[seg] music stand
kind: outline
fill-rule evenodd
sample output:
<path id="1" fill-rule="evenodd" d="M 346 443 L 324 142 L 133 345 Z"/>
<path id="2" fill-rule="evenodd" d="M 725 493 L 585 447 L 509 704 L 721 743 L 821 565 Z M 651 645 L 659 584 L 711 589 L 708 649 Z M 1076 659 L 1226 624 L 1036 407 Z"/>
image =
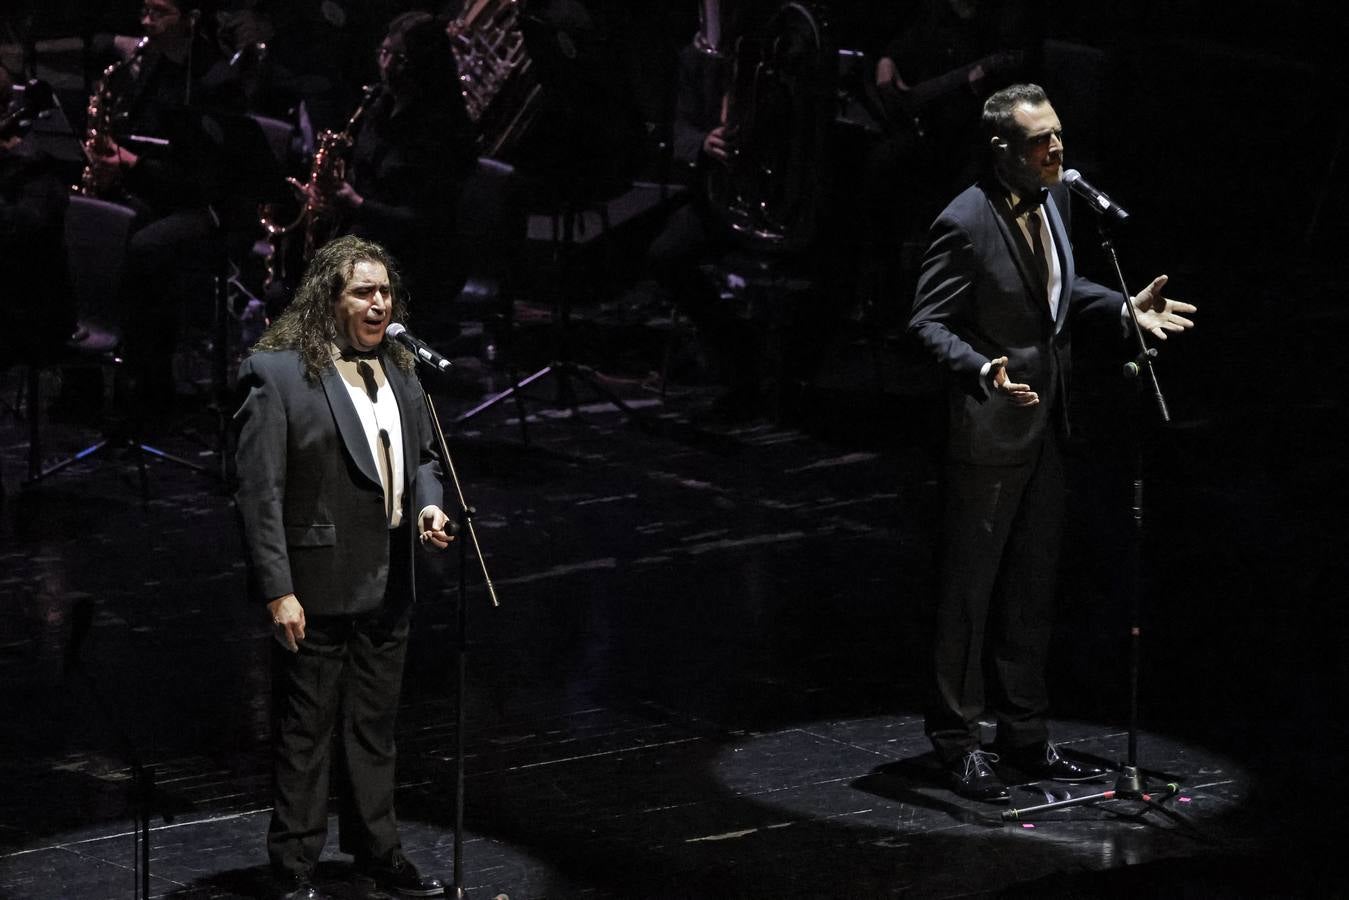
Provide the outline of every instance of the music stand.
<path id="1" fill-rule="evenodd" d="M 100 681 L 85 664 L 81 653 L 92 624 L 94 599 L 88 597 L 77 599 L 72 610 L 71 637 L 65 649 L 62 675 L 67 684 L 76 675 L 82 681 L 92 700 L 96 718 L 118 747 L 131 771 L 131 809 L 134 818 L 132 870 L 135 877 L 133 891 L 134 900 L 148 900 L 151 896 L 151 839 L 152 820 L 157 813 L 166 825 L 174 822 L 175 810 L 156 783 L 154 770 L 146 764 L 137 744 L 124 724 L 119 707 L 100 687 Z"/>
<path id="2" fill-rule="evenodd" d="M 165 111 L 171 149 L 203 162 L 210 179 L 207 190 L 214 228 L 211 238 L 217 255 L 212 267 L 213 297 L 211 364 L 211 407 L 216 419 L 216 452 L 219 463 L 219 477 L 226 482 L 230 481 L 232 455 L 229 451 L 229 391 L 230 319 L 239 317 L 229 309 L 228 286 L 229 255 L 226 239 L 232 209 L 256 210 L 257 204 L 291 196 L 284 174 L 271 145 L 258 122 L 247 114 L 177 105 Z"/>
<path id="3" fill-rule="evenodd" d="M 553 360 L 453 419 L 455 426 L 469 421 L 513 397 L 519 408 L 522 440 L 529 444 L 522 390 L 547 376 L 556 377 L 556 405 L 577 410 L 576 381 L 583 384 L 645 430 L 650 428 L 644 417 L 603 383 L 594 369 L 574 361 L 570 330 L 575 277 L 577 218 L 587 209 L 601 205 L 631 183 L 629 176 L 636 154 L 631 150 L 640 134 L 640 122 L 630 98 L 613 77 L 617 67 L 608 34 L 597 24 L 583 5 L 573 0 L 552 0 L 521 12 L 520 30 L 544 91 L 546 110 L 539 118 L 553 123 L 555 132 L 534 157 L 521 161 L 518 167 L 536 176 L 554 214 L 553 256 L 558 265 L 560 284 L 552 316 Z M 634 140 L 626 143 L 620 139 L 627 129 Z"/>

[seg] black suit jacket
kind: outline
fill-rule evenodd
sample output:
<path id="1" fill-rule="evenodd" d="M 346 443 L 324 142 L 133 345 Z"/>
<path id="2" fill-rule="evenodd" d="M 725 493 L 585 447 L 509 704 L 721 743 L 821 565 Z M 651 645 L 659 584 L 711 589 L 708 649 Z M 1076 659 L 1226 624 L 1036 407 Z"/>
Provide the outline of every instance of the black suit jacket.
<path id="1" fill-rule="evenodd" d="M 1043 277 L 1037 274 L 1032 253 L 1010 213 L 1004 192 L 996 185 L 981 182 L 957 196 L 934 222 L 919 279 L 909 328 L 950 375 L 948 456 L 955 461 L 982 465 L 1014 464 L 1030 460 L 1046 427 L 1067 428 L 1067 394 L 1071 372 L 1071 323 L 1079 314 L 1119 313 L 1124 297 L 1077 274 L 1070 242 L 1070 206 L 1064 184 L 1051 189 L 1043 208 L 1055 241 L 1062 278 L 1062 292 L 1056 318 L 1051 318 Z M 1024 409 L 987 394 L 979 378 L 982 369 L 993 357 L 1008 356 L 1007 372 L 1014 381 L 1027 384 L 1041 397 L 1038 406 Z"/>
<path id="2" fill-rule="evenodd" d="M 354 615 L 379 608 L 391 577 L 406 584 L 407 602 L 414 600 L 412 563 L 416 524 L 412 519 L 424 507 L 443 503 L 440 468 L 425 400 L 416 378 L 386 360 L 384 367 L 399 408 L 404 451 L 405 499 L 403 518 L 408 546 L 406 571 L 390 572 L 390 544 L 383 491 L 369 444 L 347 389 L 331 364 L 317 382 L 306 380 L 299 355 L 291 350 L 254 353 L 240 366 L 239 385 L 243 398 L 234 420 L 238 431 L 236 496 L 254 587 L 266 601 L 294 592 L 308 615 Z"/>

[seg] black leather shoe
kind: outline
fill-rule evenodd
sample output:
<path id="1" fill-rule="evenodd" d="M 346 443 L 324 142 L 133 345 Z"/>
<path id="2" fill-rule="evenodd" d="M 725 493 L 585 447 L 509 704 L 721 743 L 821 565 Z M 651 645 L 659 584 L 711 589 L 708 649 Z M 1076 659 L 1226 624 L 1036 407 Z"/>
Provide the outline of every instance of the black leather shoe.
<path id="1" fill-rule="evenodd" d="M 1018 769 L 1039 778 L 1067 783 L 1078 783 L 1099 780 L 1109 775 L 1109 770 L 1063 757 L 1052 742 L 1047 742 L 1023 749 L 1005 752 L 1009 762 Z"/>
<path id="2" fill-rule="evenodd" d="M 332 896 L 319 890 L 307 876 L 293 875 L 295 876 L 282 876 L 275 879 L 275 890 L 273 896 L 278 900 L 335 900 Z"/>
<path id="3" fill-rule="evenodd" d="M 999 759 L 996 755 L 980 750 L 973 750 L 965 753 L 950 766 L 949 771 L 953 789 L 959 796 L 977 801 L 995 803 L 1008 801 L 1009 795 L 1005 785 L 990 765 Z"/>
<path id="4" fill-rule="evenodd" d="M 430 897 L 441 896 L 446 892 L 443 883 L 437 878 L 422 876 L 409 859 L 399 850 L 394 850 L 388 857 L 381 861 L 358 863 L 358 870 L 365 876 L 373 880 L 381 890 L 406 897 Z"/>

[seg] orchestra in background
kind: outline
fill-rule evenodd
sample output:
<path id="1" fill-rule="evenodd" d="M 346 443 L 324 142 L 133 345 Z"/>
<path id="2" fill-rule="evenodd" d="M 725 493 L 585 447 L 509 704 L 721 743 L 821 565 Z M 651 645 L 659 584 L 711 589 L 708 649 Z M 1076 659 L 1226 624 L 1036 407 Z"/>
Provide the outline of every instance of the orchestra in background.
<path id="1" fill-rule="evenodd" d="M 1032 71 L 1035 37 L 1019 8 L 967 0 L 924 0 L 864 31 L 821 4 L 702 0 L 684 13 L 696 30 L 671 64 L 667 122 L 639 109 L 619 60 L 630 16 L 620 6 L 564 0 L 467 0 L 440 5 L 145 0 L 139 14 L 140 35 L 96 36 L 91 43 L 90 92 L 82 120 L 71 110 L 86 164 L 70 177 L 74 193 L 131 206 L 136 212 L 120 302 L 125 346 L 141 399 L 166 404 L 184 387 L 172 359 L 194 324 L 209 320 L 213 278 L 230 277 L 233 319 L 281 313 L 307 260 L 330 238 L 349 233 L 379 241 L 401 262 L 417 314 L 449 324 L 470 263 L 455 251 L 456 205 L 480 158 L 504 161 L 524 176 L 525 191 L 547 196 L 563 185 L 657 180 L 688 185 L 672 193 L 646 255 L 646 275 L 695 325 L 732 416 L 758 413 L 763 337 L 755 323 L 725 303 L 707 264 L 734 251 L 776 261 L 793 259 L 822 296 L 813 306 L 892 325 L 902 318 L 903 244 L 918 240 L 943 198 L 969 177 L 968 131 L 982 97 Z M 255 122 L 276 159 L 256 160 L 258 141 L 241 139 L 239 121 Z M 244 344 L 259 331 L 240 322 Z"/>
<path id="2" fill-rule="evenodd" d="M 1098 215 L 1111 204 L 1064 164 L 1065 130 L 1039 80 L 1043 39 L 1036 4 L 964 0 L 914 0 L 890 21 L 855 22 L 819 3 L 702 0 L 687 44 L 669 47 L 666 116 L 654 119 L 625 68 L 646 64 L 624 42 L 639 14 L 615 0 L 463 0 L 432 9 L 406 3 L 142 0 L 138 33 L 91 41 L 90 92 L 77 126 L 80 165 L 68 174 L 25 137 L 56 101 L 40 81 L 0 77 L 0 247 L 43 276 L 32 284 L 20 361 L 73 339 L 81 328 L 65 282 L 62 220 L 73 197 L 118 203 L 134 213 L 117 303 L 125 358 L 142 406 L 171 409 L 186 398 L 174 359 L 188 332 L 225 302 L 237 346 L 241 372 L 243 497 L 253 504 L 254 556 L 264 559 L 291 538 L 276 534 L 278 461 L 293 427 L 325 435 L 323 461 L 339 443 L 317 380 L 347 370 L 346 394 L 371 405 L 371 448 L 383 437 L 388 511 L 369 530 L 411 578 L 414 532 L 403 516 L 383 414 L 417 407 L 413 355 L 386 347 L 385 328 L 411 315 L 453 338 L 475 254 L 458 240 L 466 218 L 491 218 L 474 179 L 516 177 L 527 202 L 572 218 L 647 179 L 663 185 L 639 266 L 658 297 L 692 322 L 722 391 L 709 415 L 736 423 L 774 410 L 784 381 L 801 378 L 839 323 L 909 335 L 928 352 L 950 395 L 942 562 L 928 731 L 956 794 L 979 802 L 1007 802 L 1002 765 L 1052 781 L 1098 781 L 1106 771 L 1062 755 L 1048 737 L 1046 667 L 1063 512 L 1072 321 L 1098 319 L 1109 331 L 1127 323 L 1159 340 L 1191 328 L 1195 306 L 1164 297 L 1165 275 L 1131 298 L 1078 273 L 1070 240 L 1070 193 L 1086 194 Z M 293 896 L 317 896 L 307 880 L 322 842 L 326 797 L 300 790 L 273 820 L 274 857 L 294 869 Z M 362 815 L 379 823 L 357 861 L 408 896 L 439 895 L 440 880 L 420 875 L 392 838 L 392 779 L 379 774 L 380 794 Z M 286 650 L 296 653 L 306 625 L 285 565 L 278 565 L 270 611 Z M 406 618 L 397 618 L 388 671 L 368 719 L 396 706 Z M 420 413 L 402 425 L 431 486 L 439 463 Z M 448 546 L 445 513 L 419 494 L 419 540 Z M 370 770 L 392 767 L 392 721 L 375 723 L 382 748 Z M 999 757 L 980 744 L 984 711 L 997 716 Z M 985 624 L 1001 667 L 984 693 Z M 410 582 L 361 598 L 380 610 Z M 360 620 L 380 642 L 389 622 Z"/>

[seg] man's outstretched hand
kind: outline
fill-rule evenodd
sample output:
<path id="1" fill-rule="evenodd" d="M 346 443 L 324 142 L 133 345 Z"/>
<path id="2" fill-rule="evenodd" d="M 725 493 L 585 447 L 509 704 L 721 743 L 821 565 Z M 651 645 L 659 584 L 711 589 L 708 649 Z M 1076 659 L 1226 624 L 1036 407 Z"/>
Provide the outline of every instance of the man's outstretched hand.
<path id="1" fill-rule="evenodd" d="M 1161 340 L 1167 340 L 1167 332 L 1181 332 L 1194 327 L 1194 322 L 1185 316 L 1197 312 L 1197 307 L 1189 303 L 1167 298 L 1162 295 L 1162 289 L 1167 282 L 1169 276 L 1159 275 L 1150 284 L 1131 299 L 1141 328 L 1146 332 Z"/>

